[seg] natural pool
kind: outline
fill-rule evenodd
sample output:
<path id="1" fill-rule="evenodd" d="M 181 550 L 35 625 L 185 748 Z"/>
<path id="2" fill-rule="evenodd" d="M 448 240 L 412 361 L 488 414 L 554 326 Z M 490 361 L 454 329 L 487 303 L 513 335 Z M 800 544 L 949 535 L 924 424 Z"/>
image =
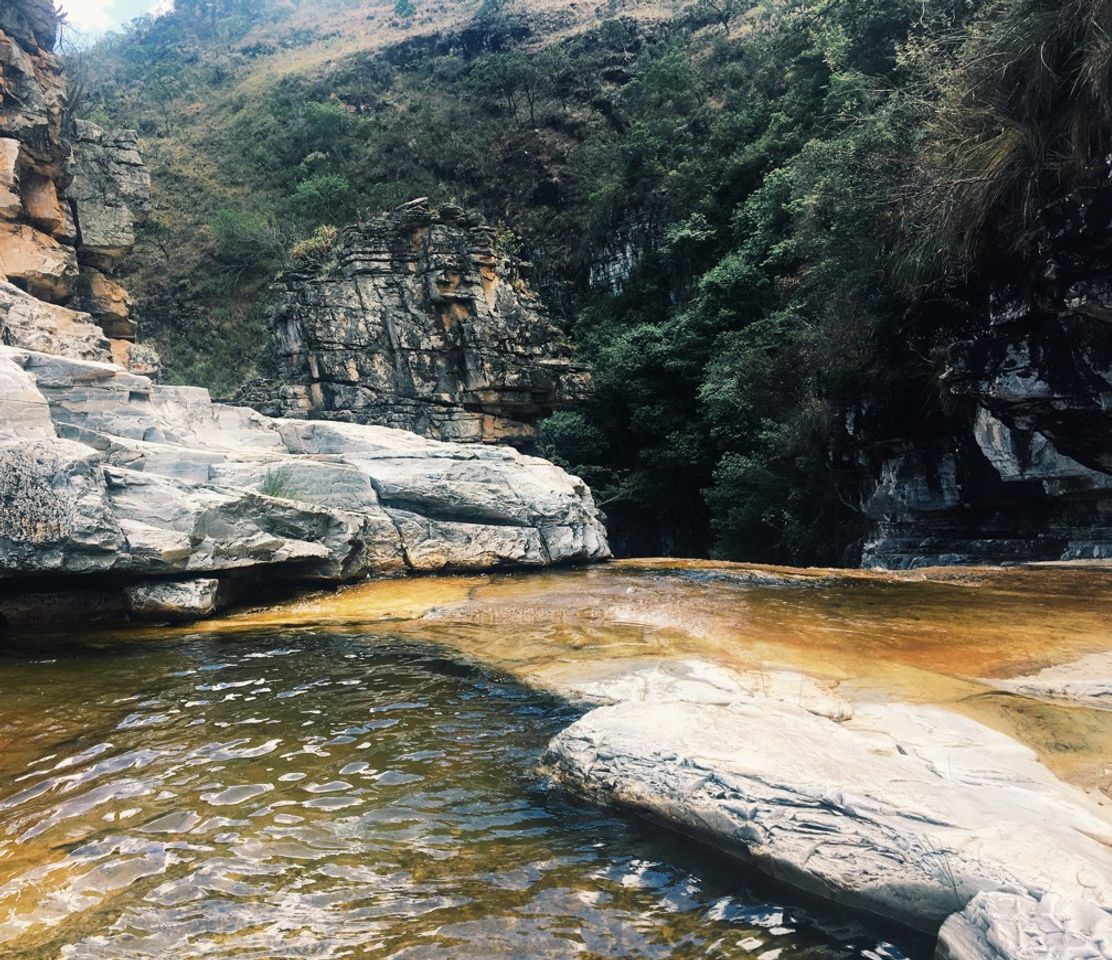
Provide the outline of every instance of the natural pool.
<path id="1" fill-rule="evenodd" d="M 907 955 L 874 930 L 762 886 L 738 866 L 726 866 L 641 824 L 585 808 L 546 791 L 535 765 L 548 739 L 575 716 L 569 707 L 500 673 L 466 663 L 436 646 L 400 638 L 388 631 L 291 627 L 221 634 L 191 632 L 120 643 L 73 644 L 27 653 L 13 648 L 0 657 L 0 950 L 4 958 L 385 958 L 550 957 L 743 958 L 896 958 Z"/>

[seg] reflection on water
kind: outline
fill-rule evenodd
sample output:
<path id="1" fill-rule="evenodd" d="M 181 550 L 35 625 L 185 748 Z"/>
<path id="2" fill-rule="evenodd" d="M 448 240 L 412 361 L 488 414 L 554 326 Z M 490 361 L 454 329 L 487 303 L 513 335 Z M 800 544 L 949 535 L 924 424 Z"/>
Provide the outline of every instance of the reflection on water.
<path id="1" fill-rule="evenodd" d="M 361 630 L 371 623 L 390 621 L 392 631 L 413 639 L 439 642 L 517 675 L 558 687 L 595 670 L 612 671 L 616 661 L 663 657 L 702 657 L 743 670 L 796 669 L 838 685 L 850 696 L 893 696 L 951 707 L 1030 745 L 1050 768 L 1084 788 L 1112 796 L 1112 712 L 995 693 L 987 678 L 1008 678 L 1112 648 L 1112 569 L 1095 567 L 953 568 L 900 574 L 771 568 L 689 561 L 630 561 L 590 569 L 514 575 L 385 581 L 350 588 L 213 623 L 208 628 L 227 633 L 295 623 Z"/>
<path id="2" fill-rule="evenodd" d="M 786 905 L 775 895 L 738 885 L 739 868 L 718 871 L 650 838 L 648 829 L 546 796 L 533 770 L 546 739 L 571 719 L 564 706 L 497 673 L 464 666 L 433 648 L 359 630 L 286 629 L 221 635 L 203 633 L 102 649 L 62 646 L 47 655 L 10 652 L 0 659 L 0 947 L 5 958 L 440 958 L 495 957 L 796 958 L 895 958 L 902 953 L 847 921 Z"/>

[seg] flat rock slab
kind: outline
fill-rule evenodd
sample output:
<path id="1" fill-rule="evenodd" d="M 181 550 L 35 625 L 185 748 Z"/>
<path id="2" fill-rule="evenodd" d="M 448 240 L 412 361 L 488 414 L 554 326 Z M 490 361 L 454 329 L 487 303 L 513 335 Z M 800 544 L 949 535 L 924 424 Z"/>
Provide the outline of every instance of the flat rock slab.
<path id="1" fill-rule="evenodd" d="M 1090 904 L 1050 893 L 1038 901 L 1005 893 L 985 893 L 977 896 L 963 912 L 948 919 L 940 932 L 936 960 L 1112 960 L 1112 914 Z"/>
<path id="2" fill-rule="evenodd" d="M 1025 696 L 1054 700 L 1064 700 L 1097 709 L 1112 710 L 1112 650 L 1090 655 L 1069 663 L 1051 666 L 1031 675 L 1010 678 L 1002 680 L 985 680 L 989 684 Z"/>
<path id="3" fill-rule="evenodd" d="M 213 403 L 204 389 L 159 385 L 110 363 L 0 346 L 0 410 L 9 414 L 0 427 L 0 487 L 6 506 L 0 517 L 0 579 L 26 579 L 79 574 L 109 574 L 131 581 L 196 577 L 218 579 L 235 571 L 269 569 L 275 576 L 308 581 L 347 582 L 379 574 L 534 567 L 602 560 L 610 556 L 601 517 L 585 484 L 549 462 L 508 449 L 443 443 L 385 427 L 273 420 L 250 410 Z M 160 602 L 141 593 L 126 599 L 135 615 L 207 616 L 209 605 L 191 596 Z"/>
<path id="4" fill-rule="evenodd" d="M 803 677 L 780 674 L 742 675 L 706 664 L 686 662 L 601 680 L 577 691 L 586 698 L 618 701 L 591 711 L 552 741 L 545 761 L 557 782 L 586 798 L 630 809 L 752 864 L 774 878 L 818 897 L 931 934 L 981 892 L 1006 891 L 1035 901 L 1052 892 L 1107 910 L 1112 907 L 1112 823 L 1084 794 L 1059 782 L 1026 747 L 969 719 L 939 708 L 901 703 L 844 703 Z"/>

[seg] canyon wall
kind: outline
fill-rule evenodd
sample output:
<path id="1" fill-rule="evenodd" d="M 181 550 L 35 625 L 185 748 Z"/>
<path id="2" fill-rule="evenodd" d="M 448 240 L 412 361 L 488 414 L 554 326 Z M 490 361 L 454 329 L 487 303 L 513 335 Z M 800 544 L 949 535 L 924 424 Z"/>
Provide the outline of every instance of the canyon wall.
<path id="1" fill-rule="evenodd" d="M 871 476 L 861 507 L 875 526 L 863 553 L 866 566 L 903 567 L 932 564 L 1112 558 L 1112 294 L 1107 255 L 1112 242 L 1112 185 L 1076 191 L 1040 213 L 1039 273 L 994 287 L 975 317 L 966 336 L 950 344 L 942 386 L 951 396 L 954 408 L 929 436 L 878 441 L 868 411 L 848 422 L 860 459 Z"/>
<path id="2" fill-rule="evenodd" d="M 279 283 L 272 328 L 282 373 L 277 383 L 252 383 L 241 397 L 266 414 L 392 426 L 441 440 L 529 445 L 537 420 L 590 394 L 590 378 L 526 281 L 528 266 L 498 249 L 494 231 L 479 218 L 449 204 L 434 210 L 426 201 L 415 201 L 384 217 L 347 228 L 326 263 L 285 275 Z"/>

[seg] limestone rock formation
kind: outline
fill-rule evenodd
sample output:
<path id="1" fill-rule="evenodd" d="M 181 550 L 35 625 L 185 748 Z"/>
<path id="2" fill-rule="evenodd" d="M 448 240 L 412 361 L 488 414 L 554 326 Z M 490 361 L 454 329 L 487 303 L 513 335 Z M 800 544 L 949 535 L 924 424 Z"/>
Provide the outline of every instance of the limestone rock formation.
<path id="1" fill-rule="evenodd" d="M 60 61 L 52 51 L 56 29 L 55 5 L 47 0 L 13 0 L 0 6 L 0 282 L 0 342 L 33 350 L 47 350 L 107 361 L 114 355 L 110 341 L 132 342 L 137 334 L 129 296 L 114 277 L 117 264 L 134 244 L 134 226 L 149 214 L 151 181 L 139 154 L 136 135 L 128 131 L 105 131 L 94 124 L 68 118 L 66 92 Z M 153 369 L 149 351 L 140 356 L 145 370 Z M 117 346 L 115 356 L 127 359 L 129 351 Z"/>
<path id="2" fill-rule="evenodd" d="M 632 810 L 707 843 L 815 896 L 932 934 L 985 893 L 1004 892 L 1031 905 L 1012 918 L 1030 926 L 1014 932 L 1019 941 L 1037 943 L 1036 905 L 1051 892 L 1082 904 L 1083 913 L 1102 921 L 1112 909 L 1112 821 L 1082 793 L 1059 782 L 1028 748 L 972 720 L 940 708 L 895 702 L 844 703 L 798 675 L 745 676 L 698 661 L 642 669 L 630 675 L 587 684 L 580 694 L 612 703 L 591 711 L 552 741 L 546 760 L 557 781 L 586 797 Z M 1000 957 L 1044 956 L 1028 947 Z M 983 931 L 987 924 L 970 913 L 970 922 Z M 1009 922 L 1004 912 L 995 911 L 1002 929 Z M 960 960 L 980 954 L 954 951 Z M 951 943 L 962 939 L 952 926 Z M 1098 951 L 1068 956 L 1103 956 Z"/>
<path id="3" fill-rule="evenodd" d="M 66 589 L 82 589 L 75 577 L 96 577 L 114 592 L 126 591 L 126 607 L 144 617 L 163 611 L 170 618 L 210 612 L 208 586 L 132 587 L 154 578 L 178 581 L 225 580 L 259 575 L 303 581 L 342 582 L 378 574 L 541 566 L 606 559 L 606 533 L 587 487 L 550 463 L 503 448 L 444 444 L 385 427 L 269 419 L 251 410 L 212 403 L 200 388 L 161 386 L 110 363 L 0 347 L 0 581 L 9 581 L 0 618 L 21 591 L 40 592 L 42 579 L 71 578 Z"/>
<path id="4" fill-rule="evenodd" d="M 529 443 L 536 419 L 587 395 L 589 378 L 525 281 L 526 265 L 498 251 L 493 230 L 457 207 L 443 206 L 437 211 L 418 200 L 381 219 L 359 224 L 344 230 L 332 264 L 314 272 L 290 273 L 280 281 L 272 329 L 284 372 L 280 384 L 252 385 L 243 397 L 268 415 L 378 424 L 411 430 L 432 438 L 464 442 Z"/>
<path id="5" fill-rule="evenodd" d="M 1102 960 L 1112 955 L 1112 914 L 1093 905 L 1050 893 L 1038 900 L 1005 893 L 983 893 L 975 897 L 964 911 L 949 918 L 940 931 L 936 960 L 1079 960 L 1083 958 Z"/>
<path id="6" fill-rule="evenodd" d="M 866 565 L 894 568 L 946 563 L 1112 559 L 1112 288 L 1107 279 L 1106 245 L 1112 240 L 1112 185 L 1077 191 L 1040 215 L 1042 274 L 993 290 L 965 338 L 951 345 L 943 382 L 959 406 L 947 422 L 932 426 L 931 436 L 879 441 L 866 410 L 851 431 L 859 458 L 872 463 L 861 508 L 876 526 L 863 554 Z"/>

